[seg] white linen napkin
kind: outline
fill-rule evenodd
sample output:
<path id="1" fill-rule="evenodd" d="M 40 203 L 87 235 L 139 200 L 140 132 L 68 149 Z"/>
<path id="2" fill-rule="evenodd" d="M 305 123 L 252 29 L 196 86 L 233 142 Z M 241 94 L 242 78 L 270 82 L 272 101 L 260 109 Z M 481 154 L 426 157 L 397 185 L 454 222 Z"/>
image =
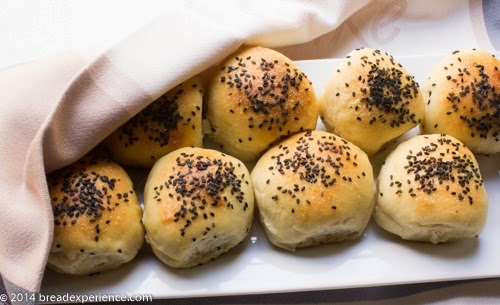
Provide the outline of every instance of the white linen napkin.
<path id="1" fill-rule="evenodd" d="M 71 163 L 89 151 L 109 134 L 160 95 L 191 76 L 205 70 L 244 44 L 276 47 L 307 42 L 338 27 L 345 19 L 367 4 L 369 0 L 349 1 L 330 1 L 310 0 L 224 1 L 174 1 L 163 16 L 91 60 L 78 54 L 55 56 L 42 62 L 11 68 L 0 73 L 0 154 L 2 162 L 0 177 L 0 212 L 2 216 L 0 223 L 0 272 L 8 293 L 38 291 L 43 274 L 52 237 L 52 212 L 45 178 L 47 173 Z"/>

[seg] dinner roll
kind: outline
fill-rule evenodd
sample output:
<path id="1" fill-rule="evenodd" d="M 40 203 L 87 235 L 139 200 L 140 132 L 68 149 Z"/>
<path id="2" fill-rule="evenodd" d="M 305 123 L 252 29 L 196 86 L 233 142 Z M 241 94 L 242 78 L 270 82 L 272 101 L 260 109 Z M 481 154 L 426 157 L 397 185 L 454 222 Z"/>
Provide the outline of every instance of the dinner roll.
<path id="1" fill-rule="evenodd" d="M 145 199 L 145 208 L 143 222 L 147 232 L 146 239 L 151 245 L 154 253 L 160 260 L 171 267 L 186 268 L 205 263 L 223 254 L 241 242 L 250 230 L 254 211 L 254 195 L 248 171 L 243 163 L 230 156 L 214 150 L 198 148 L 181 148 L 161 158 L 154 166 L 149 174 L 144 193 Z"/>
<path id="2" fill-rule="evenodd" d="M 318 113 L 316 96 L 311 83 L 303 72 L 289 59 L 276 51 L 261 47 L 250 47 L 239 51 L 229 57 L 216 68 L 207 87 L 206 114 L 209 125 L 207 132 L 210 138 L 230 154 L 243 161 L 251 161 L 257 159 L 259 155 L 279 139 L 296 132 L 315 129 Z"/>
<path id="3" fill-rule="evenodd" d="M 48 259 L 48 266 L 56 271 L 69 274 L 84 275 L 113 269 L 133 259 L 143 244 L 145 231 L 141 223 L 142 211 L 140 206 L 131 181 L 124 170 L 116 164 L 108 160 L 88 156 L 69 166 L 53 173 L 48 176 L 49 190 L 54 218 L 54 236 Z"/>
<path id="4" fill-rule="evenodd" d="M 348 54 L 331 78 L 320 97 L 319 114 L 328 131 L 335 133 L 363 149 L 369 156 L 375 154 L 388 142 L 398 137 L 419 124 L 424 117 L 425 111 L 423 97 L 419 89 L 419 85 L 407 71 L 387 53 L 367 48 L 362 48 L 355 50 Z"/>
<path id="5" fill-rule="evenodd" d="M 485 224 L 487 212 L 487 197 L 477 162 L 469 149 L 462 143 L 452 136 L 433 134 L 417 136 L 400 144 L 387 158 L 381 170 L 378 178 L 379 194 L 374 216 L 375 221 L 384 229 L 399 236 L 403 239 L 439 243 L 455 240 L 475 237 L 481 232 Z"/>
<path id="6" fill-rule="evenodd" d="M 425 124 L 423 129 L 425 133 L 442 133 L 452 135 L 462 142 L 475 153 L 492 154 L 500 152 L 500 82 L 499 61 L 492 55 L 483 50 L 470 50 L 456 51 L 449 55 L 439 62 L 431 73 L 425 85 L 425 95 L 427 100 Z"/>
<path id="7" fill-rule="evenodd" d="M 369 220 L 374 209 L 375 186 L 371 164 L 366 154 L 356 146 L 339 137 L 324 131 L 311 131 L 291 136 L 270 149 L 259 159 L 251 174 L 261 222 L 271 242 L 277 246 L 292 251 L 298 248 L 339 241 L 353 239 L 361 235 Z"/>
<path id="8" fill-rule="evenodd" d="M 159 158 L 172 151 L 182 147 L 191 146 L 202 146 L 202 115 L 201 111 L 203 90 L 201 80 L 197 77 L 193 77 L 163 95 L 152 103 L 109 136 L 105 141 L 107 147 L 119 164 L 129 166 L 150 168 Z"/>

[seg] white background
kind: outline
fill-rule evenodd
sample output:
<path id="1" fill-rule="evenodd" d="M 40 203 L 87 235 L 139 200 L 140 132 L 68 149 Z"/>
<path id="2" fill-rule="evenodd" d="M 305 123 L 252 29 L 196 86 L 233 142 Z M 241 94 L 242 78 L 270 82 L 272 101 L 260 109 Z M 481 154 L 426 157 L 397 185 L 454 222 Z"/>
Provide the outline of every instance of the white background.
<path id="1" fill-rule="evenodd" d="M 148 0 L 144 1 L 103 1 L 91 0 L 85 1 L 67 0 L 0 0 L 0 69 L 26 62 L 40 59 L 46 56 L 69 50 L 88 51 L 94 52 L 102 50 L 159 16 L 165 9 L 174 10 L 179 8 L 175 1 Z M 477 33 L 473 25 L 481 24 L 481 14 L 470 14 L 479 5 L 477 12 L 481 11 L 481 1 L 427 0 L 420 1 L 402 0 L 376 0 L 354 15 L 335 32 L 325 35 L 307 44 L 279 49 L 293 59 L 340 58 L 353 49 L 360 46 L 376 47 L 397 56 L 404 56 L 444 54 L 456 49 L 478 47 L 493 51 L 489 41 Z"/>

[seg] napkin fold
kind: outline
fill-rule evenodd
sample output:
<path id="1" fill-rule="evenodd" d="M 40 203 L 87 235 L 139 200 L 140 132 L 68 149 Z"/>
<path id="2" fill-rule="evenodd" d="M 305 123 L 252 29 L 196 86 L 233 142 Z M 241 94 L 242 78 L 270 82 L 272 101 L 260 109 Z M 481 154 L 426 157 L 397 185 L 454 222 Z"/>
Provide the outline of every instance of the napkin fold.
<path id="1" fill-rule="evenodd" d="M 154 100 L 179 83 L 215 64 L 244 44 L 277 47 L 307 42 L 338 27 L 344 20 L 367 4 L 369 0 L 349 1 L 327 1 L 313 0 L 237 1 L 189 1 L 172 4 L 161 17 L 94 58 L 75 53 L 54 56 L 43 61 L 19 66 L 0 72 L 0 155 L 2 162 L 0 177 L 0 212 L 2 216 L 0 223 L 0 273 L 8 293 L 39 291 L 52 238 L 52 214 L 46 180 L 47 173 L 72 163 L 89 151 L 113 131 Z"/>

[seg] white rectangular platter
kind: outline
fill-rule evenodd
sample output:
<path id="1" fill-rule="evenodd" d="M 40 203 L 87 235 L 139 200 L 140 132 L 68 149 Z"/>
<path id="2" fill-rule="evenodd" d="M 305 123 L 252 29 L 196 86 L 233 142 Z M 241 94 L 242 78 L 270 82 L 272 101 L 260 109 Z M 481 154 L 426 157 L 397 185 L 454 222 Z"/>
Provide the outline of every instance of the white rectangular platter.
<path id="1" fill-rule="evenodd" d="M 248 236 L 242 244 L 209 264 L 186 270 L 177 270 L 166 266 L 159 262 L 146 244 L 135 260 L 113 271 L 91 276 L 80 277 L 58 274 L 48 269 L 43 280 L 42 294 L 150 294 L 156 299 L 266 293 L 345 288 L 494 277 L 500 276 L 500 261 L 497 256 L 500 250 L 500 154 L 490 156 L 477 156 L 489 198 L 489 207 L 487 223 L 482 234 L 476 239 L 438 245 L 402 241 L 397 237 L 383 231 L 372 221 L 361 238 L 357 241 L 334 244 L 300 250 L 294 253 L 281 250 L 271 245 L 259 223 L 257 218 Z M 298 61 L 298 63 L 313 83 L 318 96 L 341 60 Z M 413 74 L 421 85 L 426 76 L 442 56 L 427 57 L 396 57 L 409 72 Z M 376 174 L 387 153 L 394 148 L 394 144 L 372 159 Z M 137 191 L 141 191 L 144 184 L 145 174 L 135 173 Z M 415 128 L 398 141 L 414 135 L 419 131 Z M 320 122 L 317 129 L 325 129 Z"/>

